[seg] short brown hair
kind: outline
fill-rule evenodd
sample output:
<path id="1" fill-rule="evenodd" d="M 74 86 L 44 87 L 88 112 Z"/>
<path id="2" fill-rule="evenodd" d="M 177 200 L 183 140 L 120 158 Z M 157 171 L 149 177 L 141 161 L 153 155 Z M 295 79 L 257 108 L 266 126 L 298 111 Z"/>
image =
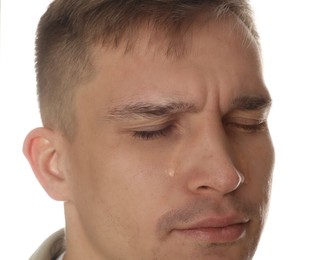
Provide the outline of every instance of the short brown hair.
<path id="1" fill-rule="evenodd" d="M 41 115 L 43 123 L 46 127 L 57 128 L 69 136 L 73 134 L 75 118 L 72 101 L 75 95 L 75 88 L 88 79 L 92 72 L 92 67 L 90 59 L 90 47 L 97 43 L 110 46 L 114 48 L 119 46 L 121 42 L 129 41 L 136 33 L 143 23 L 151 25 L 153 29 L 165 31 L 167 37 L 179 43 L 184 32 L 183 28 L 188 27 L 199 14 L 214 16 L 215 18 L 229 14 L 237 16 L 247 28 L 257 43 L 258 35 L 253 20 L 250 7 L 247 0 L 55 0 L 49 7 L 46 12 L 41 18 L 37 29 L 36 52 L 37 92 L 38 92 Z M 179 46 L 169 44 L 169 48 L 174 49 Z"/>

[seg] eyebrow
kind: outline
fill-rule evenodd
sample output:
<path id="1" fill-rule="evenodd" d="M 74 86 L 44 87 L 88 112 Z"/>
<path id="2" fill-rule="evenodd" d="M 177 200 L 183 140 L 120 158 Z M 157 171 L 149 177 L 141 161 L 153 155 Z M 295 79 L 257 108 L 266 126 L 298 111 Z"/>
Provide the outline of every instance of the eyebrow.
<path id="1" fill-rule="evenodd" d="M 234 109 L 241 110 L 259 110 L 269 108 L 271 107 L 272 101 L 270 97 L 264 96 L 241 96 L 235 99 L 234 98 L 233 105 Z"/>
<path id="2" fill-rule="evenodd" d="M 111 108 L 108 113 L 105 117 L 106 120 L 115 120 L 131 119 L 139 117 L 149 119 L 172 116 L 177 114 L 186 113 L 195 113 L 199 111 L 195 104 L 186 102 L 179 101 L 181 102 L 171 102 L 163 104 L 150 103 L 146 102 L 142 102 L 132 103 Z M 270 97 L 260 96 L 250 96 L 241 96 L 233 100 L 232 104 L 234 109 L 241 110 L 259 110 L 269 108 L 271 105 L 272 101 Z"/>
<path id="3" fill-rule="evenodd" d="M 108 115 L 105 117 L 110 120 L 115 119 L 129 119 L 137 117 L 141 117 L 149 119 L 150 118 L 154 118 L 170 116 L 182 113 L 194 113 L 198 111 L 198 110 L 194 104 L 185 102 L 171 102 L 164 104 L 158 104 L 143 102 L 140 102 L 132 104 L 128 104 L 110 109 Z"/>

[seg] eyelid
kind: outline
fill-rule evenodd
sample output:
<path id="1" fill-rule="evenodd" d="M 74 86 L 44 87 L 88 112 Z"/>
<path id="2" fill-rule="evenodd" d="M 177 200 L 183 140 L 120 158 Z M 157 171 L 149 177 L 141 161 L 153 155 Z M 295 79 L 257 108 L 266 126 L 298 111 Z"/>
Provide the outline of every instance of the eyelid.
<path id="1" fill-rule="evenodd" d="M 232 132 L 235 131 L 235 132 L 252 133 L 260 132 L 267 129 L 267 122 L 266 118 L 260 119 L 241 118 L 239 117 L 232 117 L 225 120 L 224 119 L 223 123 L 228 130 Z"/>
<path id="2" fill-rule="evenodd" d="M 237 117 L 228 117 L 222 121 L 226 122 L 224 123 L 233 123 L 247 125 L 252 125 L 261 124 L 267 121 L 267 119 L 265 118 L 255 118 Z"/>
<path id="3" fill-rule="evenodd" d="M 146 131 L 148 130 L 140 131 L 134 131 L 133 133 L 133 137 L 144 140 L 151 140 L 162 137 L 165 137 L 172 132 L 172 131 L 175 126 L 176 125 L 171 124 L 169 125 L 164 127 L 158 130 Z"/>
<path id="4" fill-rule="evenodd" d="M 249 111 L 243 110 L 236 110 L 226 115 L 226 118 L 244 118 L 254 120 L 252 119 L 259 120 L 266 120 L 268 117 L 270 111 L 269 107 L 266 107 L 266 108 L 255 110 L 247 110 Z"/>
<path id="5" fill-rule="evenodd" d="M 149 132 L 158 131 L 163 129 L 169 126 L 174 124 L 173 120 L 162 123 L 152 123 L 144 125 L 133 126 L 127 129 L 127 131 L 138 132 L 145 132 L 143 131 Z"/>
<path id="6" fill-rule="evenodd" d="M 230 112 L 223 117 L 223 122 L 227 122 L 234 121 L 238 123 L 247 124 L 254 124 L 261 123 L 267 121 L 267 120 L 269 113 L 269 108 L 264 108 L 264 109 L 244 111 L 242 110 L 235 110 Z"/>

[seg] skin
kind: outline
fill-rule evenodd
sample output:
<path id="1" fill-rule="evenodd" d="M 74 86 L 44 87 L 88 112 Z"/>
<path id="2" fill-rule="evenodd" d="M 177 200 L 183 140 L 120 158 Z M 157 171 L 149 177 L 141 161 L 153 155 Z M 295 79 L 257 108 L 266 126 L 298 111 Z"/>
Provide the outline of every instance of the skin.
<path id="1" fill-rule="evenodd" d="M 56 129 L 39 128 L 31 132 L 26 139 L 24 149 L 38 179 L 52 198 L 65 201 L 67 260 L 78 259 L 251 259 L 259 239 L 267 211 L 273 162 L 273 149 L 266 123 L 270 97 L 263 81 L 258 47 L 254 42 L 248 44 L 244 37 L 247 31 L 239 22 L 234 30 L 235 17 L 228 20 L 211 21 L 208 26 L 194 26 L 187 40 L 187 50 L 182 57 L 166 56 L 161 38 L 151 44 L 149 32 L 143 30 L 133 50 L 125 54 L 123 48 L 107 49 L 96 46 L 93 50 L 94 75 L 90 81 L 79 89 L 75 96 L 74 106 L 77 125 L 74 139 L 70 141 Z M 214 219 L 235 216 L 245 221 L 242 236 L 229 241 L 220 235 L 215 240 L 204 230 L 184 232 L 197 222 L 205 220 L 211 223 Z M 239 176 L 245 177 L 241 184 Z"/>

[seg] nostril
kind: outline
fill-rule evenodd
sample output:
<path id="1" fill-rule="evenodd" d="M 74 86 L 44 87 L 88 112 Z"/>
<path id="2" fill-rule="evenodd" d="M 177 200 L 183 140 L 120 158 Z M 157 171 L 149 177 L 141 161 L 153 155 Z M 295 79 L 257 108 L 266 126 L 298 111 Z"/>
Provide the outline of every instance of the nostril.
<path id="1" fill-rule="evenodd" d="M 236 190 L 244 183 L 245 179 L 244 175 L 234 167 L 228 167 L 223 171 L 213 171 L 209 174 L 198 174 L 198 176 L 193 176 L 188 185 L 190 189 L 197 193 L 201 193 L 205 194 L 212 190 L 216 190 L 224 194 L 230 193 Z"/>

